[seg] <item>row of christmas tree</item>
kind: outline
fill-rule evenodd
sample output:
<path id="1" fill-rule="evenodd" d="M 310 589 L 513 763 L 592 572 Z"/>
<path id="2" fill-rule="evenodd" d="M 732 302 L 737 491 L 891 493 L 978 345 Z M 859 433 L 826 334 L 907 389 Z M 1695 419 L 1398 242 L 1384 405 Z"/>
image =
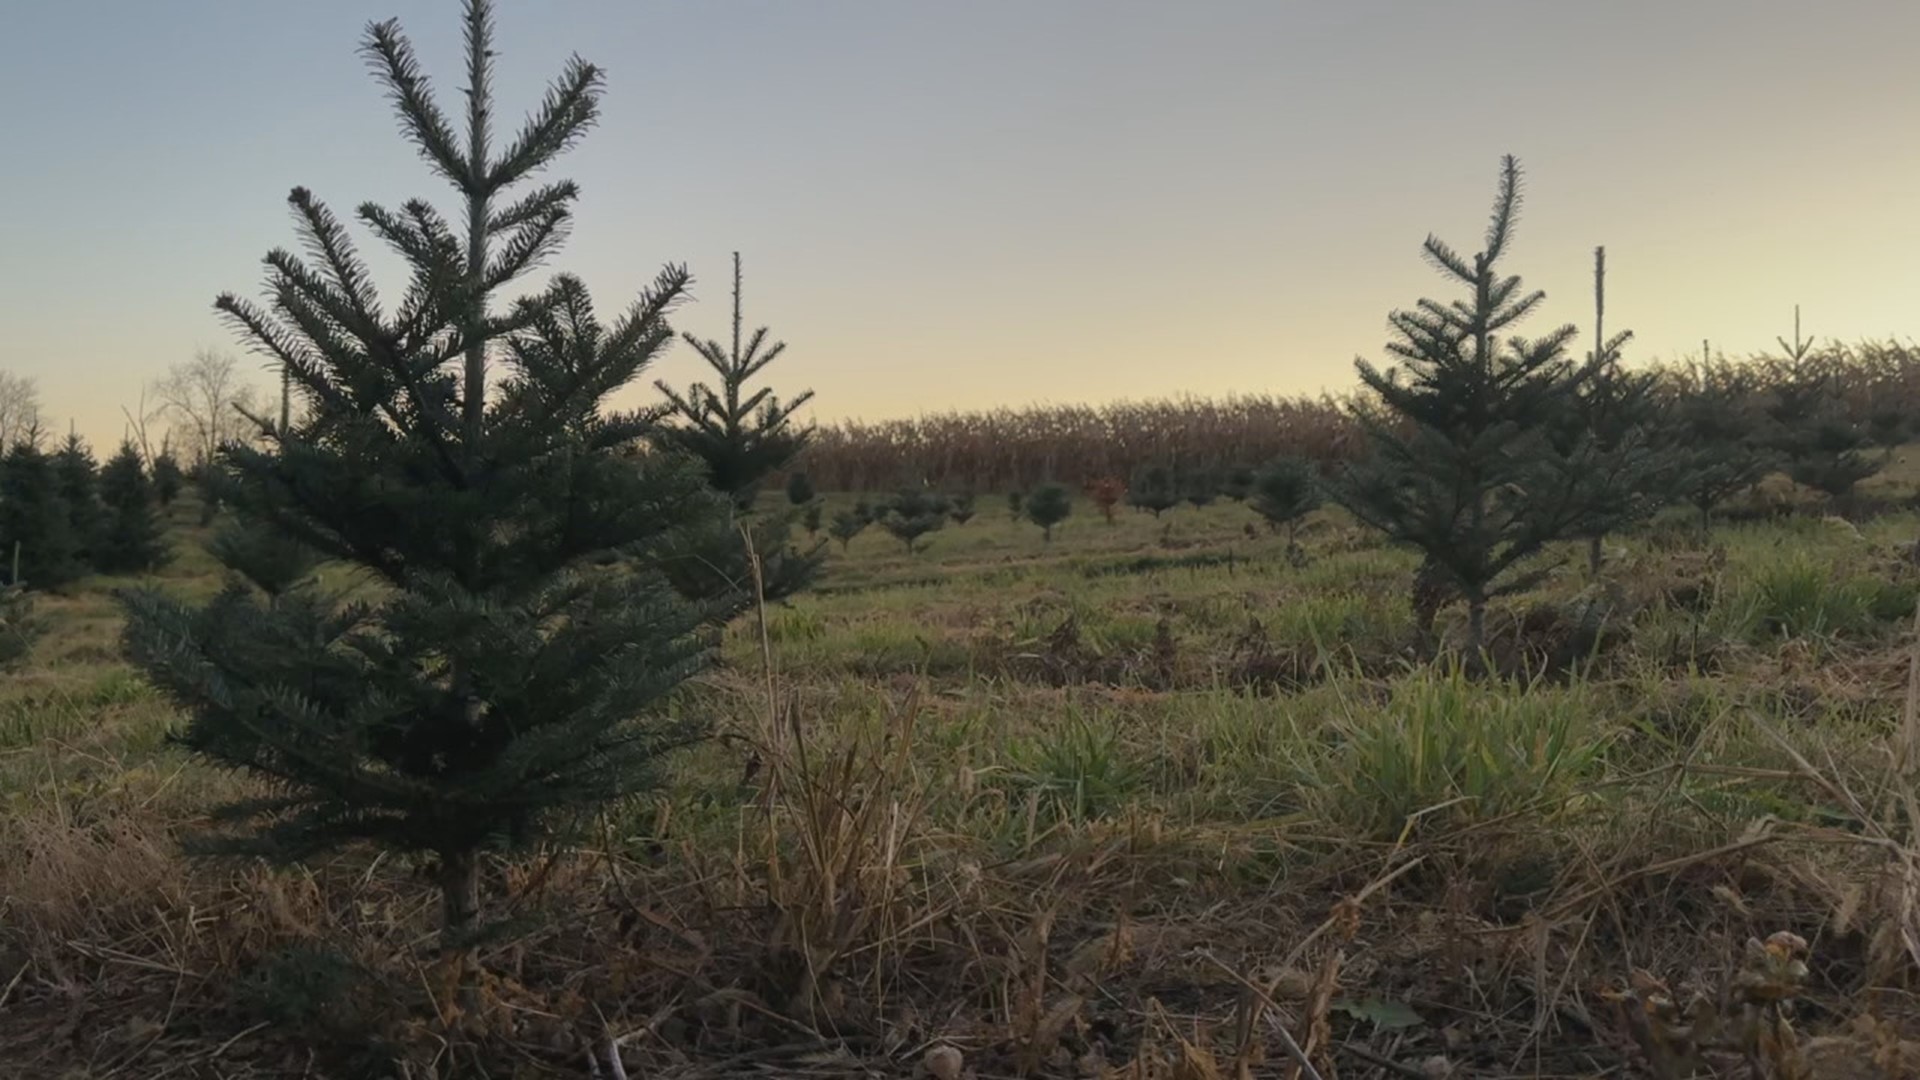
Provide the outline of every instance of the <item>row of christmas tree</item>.
<path id="1" fill-rule="evenodd" d="M 0 556 L 6 583 L 39 589 L 60 587 L 88 573 L 131 574 L 149 571 L 166 562 L 169 552 L 159 511 L 181 491 L 183 474 L 170 454 L 156 455 L 150 465 L 130 441 L 100 467 L 87 444 L 74 434 L 55 452 L 47 453 L 34 436 L 19 440 L 0 459 Z"/>

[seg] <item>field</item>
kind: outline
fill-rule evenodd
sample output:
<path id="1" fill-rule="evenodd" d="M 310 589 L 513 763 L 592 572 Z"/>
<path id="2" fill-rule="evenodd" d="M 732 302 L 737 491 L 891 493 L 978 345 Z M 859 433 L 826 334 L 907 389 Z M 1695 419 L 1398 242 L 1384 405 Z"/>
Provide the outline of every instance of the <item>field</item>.
<path id="1" fill-rule="evenodd" d="M 917 555 L 874 528 L 838 550 L 818 588 L 730 626 L 719 666 L 673 706 L 712 721 L 716 737 L 675 759 L 663 795 L 578 823 L 570 843 L 486 869 L 503 920 L 467 959 L 434 952 L 435 896 L 419 864 L 357 850 L 302 870 L 186 857 L 180 843 L 251 782 L 186 759 L 165 742 L 171 709 L 117 658 L 114 581 L 95 580 L 40 605 L 53 630 L 0 692 L 0 1067 L 7 1077 L 481 1076 L 904 1076 L 1192 1078 L 1296 1075 L 1295 1047 L 1327 1077 L 1670 1076 L 1688 1038 L 1725 1045 L 1720 1064 L 1793 1038 L 1810 1077 L 1920 1076 L 1920 1013 L 1910 992 L 1920 952 L 1920 853 L 1910 840 L 1916 723 L 1908 686 L 1919 572 L 1907 556 L 1920 516 L 1903 510 L 1852 523 L 1808 513 L 1723 524 L 1704 540 L 1687 514 L 1610 541 L 1596 580 L 1576 547 L 1538 590 L 1501 601 L 1489 623 L 1498 678 L 1472 679 L 1418 661 L 1407 593 L 1415 559 L 1325 511 L 1303 532 L 1304 563 L 1233 502 L 1102 522 L 1084 499 L 1052 542 L 984 496 L 977 518 L 935 533 Z M 219 584 L 188 505 L 177 505 L 168 588 L 205 593 Z M 1920 476 L 1911 451 L 1870 487 L 1903 506 Z M 1798 1034 L 1785 1037 L 1742 1000 L 1791 998 Z M 1804 980 L 1784 955 L 1747 944 L 1785 930 L 1808 942 Z"/>

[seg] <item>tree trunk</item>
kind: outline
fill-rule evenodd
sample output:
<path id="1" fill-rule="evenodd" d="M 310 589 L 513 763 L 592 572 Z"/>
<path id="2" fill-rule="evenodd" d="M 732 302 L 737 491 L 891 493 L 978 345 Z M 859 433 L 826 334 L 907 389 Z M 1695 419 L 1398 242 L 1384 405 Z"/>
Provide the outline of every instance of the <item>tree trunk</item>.
<path id="1" fill-rule="evenodd" d="M 1469 611 L 1468 646 L 1470 666 L 1477 670 L 1484 661 L 1485 641 L 1485 617 L 1486 601 L 1484 595 L 1476 591 L 1467 597 Z"/>
<path id="2" fill-rule="evenodd" d="M 1590 576 L 1598 576 L 1603 560 L 1603 537 L 1597 534 L 1589 538 L 1589 545 L 1588 556 Z"/>
<path id="3" fill-rule="evenodd" d="M 443 853 L 439 884 L 442 892 L 443 934 L 469 929 L 477 917 L 479 910 L 479 863 L 475 853 L 470 850 Z"/>

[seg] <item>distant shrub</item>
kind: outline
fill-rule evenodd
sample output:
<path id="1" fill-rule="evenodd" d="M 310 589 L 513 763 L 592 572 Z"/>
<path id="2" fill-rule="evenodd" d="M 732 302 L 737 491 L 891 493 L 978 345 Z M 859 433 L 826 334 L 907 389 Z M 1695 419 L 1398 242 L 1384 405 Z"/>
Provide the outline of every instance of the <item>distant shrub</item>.
<path id="1" fill-rule="evenodd" d="M 1042 528 L 1045 541 L 1050 542 L 1054 527 L 1066 519 L 1071 513 L 1071 497 L 1064 485 L 1049 483 L 1038 486 L 1026 500 L 1026 513 L 1030 521 Z"/>

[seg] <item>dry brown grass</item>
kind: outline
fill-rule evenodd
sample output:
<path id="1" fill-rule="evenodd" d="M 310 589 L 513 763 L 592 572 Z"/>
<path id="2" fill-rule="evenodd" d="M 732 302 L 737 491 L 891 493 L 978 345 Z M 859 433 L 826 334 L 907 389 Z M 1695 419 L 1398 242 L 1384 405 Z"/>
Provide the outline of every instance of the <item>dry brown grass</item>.
<path id="1" fill-rule="evenodd" d="M 1721 1077 L 1903 1077 L 1917 1038 L 1912 759 L 1894 756 L 1920 722 L 1898 706 L 1920 662 L 1896 636 L 1807 647 L 1748 644 L 1724 658 L 1726 698 L 1691 729 L 1611 742 L 1609 768 L 1555 798 L 1382 839 L 1337 814 L 1338 757 L 1313 758 L 1326 732 L 1276 733 L 1283 710 L 1303 700 L 1367 710 L 1403 677 L 1384 671 L 1334 677 L 1312 698 L 1235 699 L 1251 719 L 1232 750 L 1208 726 L 1221 704 L 1183 675 L 1172 688 L 990 685 L 993 712 L 1023 711 L 1019 723 L 953 742 L 973 676 L 898 673 L 845 685 L 795 669 L 772 633 L 758 628 L 688 706 L 713 710 L 731 740 L 705 749 L 661 799 L 611 809 L 566 842 L 485 869 L 502 925 L 466 959 L 437 953 L 432 889 L 419 862 L 355 850 L 303 870 L 185 859 L 176 841 L 243 783 L 182 761 L 153 738 L 167 711 L 95 653 L 110 623 L 98 594 L 64 602 L 52 663 L 0 690 L 34 725 L 0 754 L 0 1075 L 27 1077 L 769 1077 L 942 1076 L 1189 1080 L 1320 1075 L 1324 1078 L 1662 1076 L 1645 1043 L 1662 993 L 1683 1012 L 1697 999 L 1728 1015 L 1700 1059 Z M 988 740 L 1039 737 L 1089 709 L 1110 719 L 1116 749 L 1180 781 L 1178 799 L 1130 787 L 1117 804 L 1084 813 L 1009 769 L 1041 767 Z M 1562 700 L 1571 708 L 1638 710 L 1652 727 L 1706 691 L 1628 668 Z M 1790 1011 L 1752 1006 L 1748 942 L 1787 931 L 1810 943 Z M 1323 797 L 1272 808 L 1222 775 L 1262 778 L 1312 767 L 1295 785 Z M 1693 565 L 1686 551 L 1633 571 L 1655 591 Z M 1205 613 L 1207 581 L 1183 579 L 1167 599 Z M 1187 786 L 1228 809 L 1186 810 Z M 1414 817 L 1438 823 L 1458 808 L 1435 804 Z M 1253 586 L 1219 571 L 1229 597 Z M 915 600 L 897 614 L 925 633 Z M 1744 703 L 1779 700 L 1765 717 Z"/>

